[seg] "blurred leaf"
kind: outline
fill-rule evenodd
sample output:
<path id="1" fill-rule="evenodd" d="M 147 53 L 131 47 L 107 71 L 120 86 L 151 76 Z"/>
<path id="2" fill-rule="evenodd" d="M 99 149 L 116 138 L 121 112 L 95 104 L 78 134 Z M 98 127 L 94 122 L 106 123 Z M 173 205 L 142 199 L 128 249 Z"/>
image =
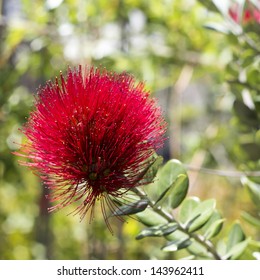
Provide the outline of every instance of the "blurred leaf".
<path id="1" fill-rule="evenodd" d="M 258 218 L 257 218 L 246 212 L 242 212 L 241 214 L 242 218 L 244 218 L 247 222 L 256 227 L 260 229 L 260 217 Z"/>
<path id="2" fill-rule="evenodd" d="M 188 235 L 185 233 L 179 230 L 177 230 L 175 231 L 169 235 L 168 234 L 165 238 L 170 241 L 174 241 L 179 240 L 187 239 Z"/>
<path id="3" fill-rule="evenodd" d="M 143 211 L 147 208 L 148 204 L 149 201 L 146 199 L 142 199 L 138 201 L 137 202 L 126 205 L 123 205 L 116 209 L 112 214 L 112 216 L 117 216 L 130 215 L 138 213 Z"/>
<path id="4" fill-rule="evenodd" d="M 188 225 L 189 223 L 188 230 L 190 233 L 199 229 L 205 225 L 205 224 L 210 218 L 214 211 L 216 205 L 216 201 L 214 199 L 210 199 L 202 202 L 195 208 L 189 220 L 187 223 Z M 189 222 L 189 221 L 193 221 L 192 222 L 190 225 Z"/>
<path id="5" fill-rule="evenodd" d="M 226 242 L 222 239 L 218 240 L 218 241 L 216 245 L 216 248 L 219 255 L 221 256 L 225 255 L 226 251 L 227 251 L 227 247 Z"/>
<path id="6" fill-rule="evenodd" d="M 180 250 L 186 248 L 192 243 L 190 239 L 189 238 L 185 239 L 179 240 L 168 242 L 166 246 L 162 247 L 162 250 L 168 252 L 170 252 Z"/>
<path id="7" fill-rule="evenodd" d="M 198 257 L 205 258 L 210 256 L 209 253 L 208 253 L 206 248 L 199 243 L 195 241 L 186 249 L 189 251 L 189 252 Z"/>
<path id="8" fill-rule="evenodd" d="M 164 191 L 156 202 L 155 207 L 161 206 L 169 197 L 170 200 L 170 205 L 173 209 L 178 207 L 185 197 L 187 193 L 189 184 L 187 175 L 181 174 L 176 179 L 172 184 L 170 187 L 169 187 Z"/>
<path id="9" fill-rule="evenodd" d="M 248 158 L 251 160 L 255 161 L 259 160 L 260 156 L 260 145 L 252 142 L 253 143 L 241 143 L 241 145 L 243 149 L 246 153 Z"/>
<path id="10" fill-rule="evenodd" d="M 179 218 L 180 222 L 184 224 L 188 221 L 190 216 L 192 215 L 194 210 L 198 205 L 200 201 L 199 202 L 199 198 L 195 197 L 190 197 L 185 199 L 180 207 L 179 214 Z"/>
<path id="11" fill-rule="evenodd" d="M 170 224 L 163 225 L 147 228 L 141 231 L 136 237 L 137 240 L 141 239 L 145 237 L 158 236 L 165 236 L 170 234 L 179 228 L 177 223 L 168 223 Z"/>
<path id="12" fill-rule="evenodd" d="M 250 196 L 252 200 L 258 208 L 259 206 L 260 208 L 260 185 L 252 181 L 248 178 L 246 177 L 242 177 L 241 180 L 242 184 L 248 189 Z"/>
<path id="13" fill-rule="evenodd" d="M 10 29 L 6 38 L 6 44 L 10 49 L 14 49 L 16 47 L 21 43 L 24 38 L 26 34 L 26 28 L 25 24 L 20 23 L 19 28 L 18 26 L 12 27 L 11 26 L 9 27 Z"/>
<path id="14" fill-rule="evenodd" d="M 215 6 L 213 1 L 209 0 L 199 0 L 200 3 L 209 10 L 215 12 L 219 12 L 219 11 L 216 6 Z"/>
<path id="15" fill-rule="evenodd" d="M 247 239 L 243 241 L 235 244 L 226 254 L 223 258 L 225 259 L 229 259 L 234 260 L 239 258 L 243 253 L 247 247 L 249 242 L 249 239 Z"/>
<path id="16" fill-rule="evenodd" d="M 258 86 L 259 86 L 260 79 L 259 76 L 259 65 L 258 63 L 257 67 L 249 67 L 247 72 L 247 79 L 248 83 L 257 87 Z M 252 62 L 254 62 L 254 58 L 253 56 Z"/>
<path id="17" fill-rule="evenodd" d="M 226 15 L 228 13 L 229 3 L 226 1 L 222 1 L 212 0 L 212 1 L 218 10 L 221 14 Z"/>
<path id="18" fill-rule="evenodd" d="M 218 32 L 225 34 L 229 34 L 230 32 L 229 28 L 223 24 L 220 24 L 215 22 L 209 23 L 211 22 L 207 23 L 204 26 L 205 28 Z"/>
<path id="19" fill-rule="evenodd" d="M 239 223 L 235 223 L 232 227 L 229 233 L 227 244 L 227 252 L 228 252 L 237 244 L 245 240 L 245 235 Z"/>
<path id="20" fill-rule="evenodd" d="M 140 212 L 135 215 L 137 216 L 139 221 L 143 223 L 144 225 L 148 226 L 152 226 L 161 225 L 167 223 L 167 220 L 152 210 L 148 208 L 147 207 L 146 211 Z"/>
<path id="21" fill-rule="evenodd" d="M 249 243 L 249 247 L 251 247 L 255 250 L 259 250 L 260 252 L 260 241 L 252 240 L 250 238 Z"/>
<path id="22" fill-rule="evenodd" d="M 257 115 L 255 111 L 251 109 L 247 106 L 241 101 L 237 99 L 234 102 L 233 107 L 236 114 L 240 121 L 247 125 L 251 126 L 255 128 L 258 128 L 259 124 L 259 122 L 257 118 Z"/>
<path id="23" fill-rule="evenodd" d="M 179 259 L 182 260 L 194 260 L 195 258 L 195 256 L 193 255 L 189 255 L 189 256 Z"/>

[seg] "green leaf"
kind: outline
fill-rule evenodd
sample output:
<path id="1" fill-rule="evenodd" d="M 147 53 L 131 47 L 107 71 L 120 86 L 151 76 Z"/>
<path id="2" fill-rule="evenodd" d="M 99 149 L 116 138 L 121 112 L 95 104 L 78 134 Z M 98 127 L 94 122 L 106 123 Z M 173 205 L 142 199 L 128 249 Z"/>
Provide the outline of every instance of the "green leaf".
<path id="1" fill-rule="evenodd" d="M 139 221 L 143 223 L 144 225 L 149 226 L 153 226 L 165 224 L 167 223 L 167 220 L 152 210 L 148 208 L 147 207 L 146 211 L 140 212 L 136 214 L 137 217 Z"/>
<path id="2" fill-rule="evenodd" d="M 258 161 L 260 157 L 260 145 L 257 143 L 252 142 L 253 140 L 246 143 L 241 143 L 241 147 L 247 155 L 248 158 L 253 161 Z"/>
<path id="3" fill-rule="evenodd" d="M 179 230 L 177 230 L 175 231 L 169 235 L 168 234 L 165 238 L 169 241 L 173 241 L 186 239 L 188 238 L 188 234 L 185 233 Z"/>
<path id="4" fill-rule="evenodd" d="M 142 181 L 147 182 L 152 182 L 157 173 L 160 166 L 162 165 L 163 161 L 163 157 L 156 154 L 155 153 L 152 157 L 152 162 L 145 172 L 145 174 L 142 179 Z"/>
<path id="5" fill-rule="evenodd" d="M 249 238 L 241 242 L 235 244 L 226 254 L 223 258 L 225 259 L 229 259 L 234 260 L 239 258 L 243 253 L 247 247 L 250 239 Z"/>
<path id="6" fill-rule="evenodd" d="M 252 249 L 256 250 L 260 251 L 260 241 L 252 240 L 252 238 L 249 242 L 249 247 L 254 248 Z"/>
<path id="7" fill-rule="evenodd" d="M 170 201 L 170 205 L 173 209 L 177 208 L 184 199 L 186 196 L 188 190 L 188 186 L 189 184 L 187 175 L 183 174 L 180 174 L 172 184 L 171 186 L 170 186 L 164 191 L 156 202 L 155 207 L 158 207 L 161 206 L 169 197 Z"/>
<path id="8" fill-rule="evenodd" d="M 214 211 L 216 205 L 216 201 L 214 199 L 210 199 L 200 203 L 194 210 L 194 211 L 187 223 L 187 227 L 189 232 L 193 232 L 199 229 L 205 225 L 205 224 L 210 218 Z M 189 222 L 192 221 L 191 223 Z"/>
<path id="9" fill-rule="evenodd" d="M 205 0 L 207 1 L 203 0 L 199 0 L 200 3 L 210 11 L 217 12 L 218 12 L 218 10 L 214 4 L 211 0 Z"/>
<path id="10" fill-rule="evenodd" d="M 188 252 L 198 257 L 202 258 L 206 258 L 210 257 L 209 253 L 208 253 L 206 248 L 199 243 L 195 241 L 187 248 Z"/>
<path id="11" fill-rule="evenodd" d="M 113 212 L 112 216 L 119 216 L 135 214 L 143 211 L 147 208 L 148 204 L 149 201 L 146 199 L 142 199 L 138 201 L 137 202 L 125 205 L 123 205 L 119 207 Z"/>
<path id="12" fill-rule="evenodd" d="M 252 200 L 255 204 L 255 205 L 259 207 L 260 205 L 260 185 L 250 180 L 246 177 L 242 177 L 241 180 L 242 184 L 248 189 L 250 196 Z"/>
<path id="13" fill-rule="evenodd" d="M 216 7 L 219 12 L 223 15 L 225 15 L 223 16 L 227 15 L 228 11 L 228 3 L 226 1 L 222 1 L 212 0 L 212 1 Z"/>
<path id="14" fill-rule="evenodd" d="M 216 220 L 214 223 L 213 222 L 207 230 L 204 235 L 206 239 L 209 239 L 216 236 L 217 235 L 218 235 L 221 230 L 223 223 L 226 220 L 224 219 L 218 219 L 220 220 Z"/>
<path id="15" fill-rule="evenodd" d="M 182 202 L 185 198 L 187 194 L 189 185 L 189 180 L 187 175 L 183 174 L 180 174 L 174 184 L 175 185 L 171 194 L 171 199 L 170 204 L 173 209 L 177 208 Z"/>
<path id="16" fill-rule="evenodd" d="M 258 120 L 256 111 L 251 109 L 247 106 L 241 101 L 237 99 L 234 102 L 233 107 L 236 114 L 240 121 L 246 124 L 255 128 L 258 128 L 259 122 Z"/>
<path id="17" fill-rule="evenodd" d="M 141 231 L 136 237 L 137 240 L 141 239 L 145 237 L 157 236 L 159 237 L 168 235 L 177 230 L 179 226 L 178 225 L 177 223 L 168 223 L 170 224 L 163 225 L 147 228 Z"/>
<path id="18" fill-rule="evenodd" d="M 217 210 L 215 209 L 209 220 L 207 222 L 203 227 L 202 229 L 202 233 L 206 239 L 209 239 L 215 236 L 221 231 L 224 220 Z"/>
<path id="19" fill-rule="evenodd" d="M 240 242 L 245 240 L 245 235 L 239 223 L 235 223 L 232 227 L 229 233 L 227 245 L 227 252 L 229 252 L 236 244 L 240 243 Z"/>
<path id="20" fill-rule="evenodd" d="M 225 34 L 229 34 L 230 32 L 229 28 L 223 24 L 220 24 L 216 22 L 209 22 L 203 25 L 203 26 L 208 29 L 211 30 L 221 33 Z"/>
<path id="21" fill-rule="evenodd" d="M 260 229 L 260 217 L 258 218 L 257 218 L 246 212 L 242 212 L 241 214 L 242 218 L 244 218 L 247 222 L 256 227 Z"/>
<path id="22" fill-rule="evenodd" d="M 217 251 L 220 256 L 222 256 L 226 254 L 227 248 L 226 242 L 222 239 L 221 239 L 217 242 L 216 247 Z"/>
<path id="23" fill-rule="evenodd" d="M 183 258 L 180 258 L 180 260 L 194 260 L 195 258 L 195 256 L 191 255 L 187 256 Z"/>
<path id="24" fill-rule="evenodd" d="M 193 214 L 194 210 L 198 205 L 200 202 L 199 198 L 195 197 L 190 197 L 185 199 L 180 207 L 179 214 L 179 221 L 184 224 L 188 221 Z"/>
<path id="25" fill-rule="evenodd" d="M 166 246 L 162 247 L 163 252 L 164 251 L 169 252 L 180 250 L 186 248 L 192 243 L 190 239 L 188 238 L 185 239 L 172 241 L 167 243 Z"/>
<path id="26" fill-rule="evenodd" d="M 197 214 L 197 215 L 192 217 L 192 219 L 188 220 L 189 221 L 185 224 L 185 228 L 188 228 L 186 229 L 190 228 L 190 227 L 193 223 L 193 222 L 199 218 L 201 214 Z"/>
<path id="27" fill-rule="evenodd" d="M 159 170 L 157 175 L 159 182 L 159 183 L 163 190 L 167 189 L 177 178 L 180 174 L 187 174 L 185 169 L 181 163 L 181 162 L 175 159 L 171 159 L 173 160 L 170 160 Z"/>
<path id="28" fill-rule="evenodd" d="M 160 192 L 159 198 L 157 199 L 156 204 L 157 207 L 162 205 L 167 201 L 172 208 L 176 208 L 182 201 L 185 197 L 187 193 L 188 189 L 188 179 L 187 174 L 185 169 L 179 161 L 174 159 L 167 162 L 158 172 L 156 178 L 158 188 Z"/>

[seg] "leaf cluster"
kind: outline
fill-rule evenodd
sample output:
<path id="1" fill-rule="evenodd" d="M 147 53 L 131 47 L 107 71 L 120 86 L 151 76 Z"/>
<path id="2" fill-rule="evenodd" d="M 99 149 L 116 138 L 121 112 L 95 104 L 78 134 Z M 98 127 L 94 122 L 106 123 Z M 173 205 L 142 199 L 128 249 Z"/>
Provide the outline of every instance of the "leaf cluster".
<path id="1" fill-rule="evenodd" d="M 178 160 L 170 160 L 160 168 L 155 176 L 154 183 L 149 186 L 150 190 L 156 188 L 157 195 L 157 199 L 151 200 L 146 193 L 139 190 L 135 190 L 135 194 L 142 199 L 130 204 L 121 206 L 113 215 L 130 215 L 134 214 L 140 222 L 146 226 L 135 238 L 139 240 L 149 237 L 156 237 L 165 239 L 165 244 L 161 249 L 165 252 L 174 252 L 185 249 L 188 259 L 238 259 L 251 254 L 252 259 L 255 251 L 259 249 L 260 242 L 252 242 L 251 238 L 246 236 L 239 222 L 235 222 L 230 229 L 227 237 L 217 238 L 221 231 L 225 220 L 216 208 L 216 203 L 215 199 L 210 199 L 202 201 L 196 197 L 187 197 L 188 187 L 188 177 L 184 167 Z M 173 210 L 178 208 L 178 212 Z"/>

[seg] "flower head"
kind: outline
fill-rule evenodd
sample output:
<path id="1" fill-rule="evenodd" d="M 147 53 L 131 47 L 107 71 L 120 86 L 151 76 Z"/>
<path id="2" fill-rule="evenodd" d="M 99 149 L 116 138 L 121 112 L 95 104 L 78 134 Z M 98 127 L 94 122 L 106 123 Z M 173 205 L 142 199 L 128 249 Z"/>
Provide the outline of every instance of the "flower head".
<path id="1" fill-rule="evenodd" d="M 22 163 L 37 171 L 47 187 L 51 190 L 49 200 L 56 203 L 50 210 L 61 208 L 79 200 L 79 204 L 75 210 L 83 218 L 89 209 L 93 209 L 96 201 L 100 199 L 103 214 L 107 203 L 109 208 L 113 208 L 112 200 L 108 197 L 117 197 L 139 185 L 144 172 L 151 162 L 150 159 L 155 150 L 162 146 L 166 125 L 159 108 L 156 104 L 155 100 L 149 97 L 149 92 L 144 89 L 144 84 L 140 83 L 136 84 L 133 77 L 125 73 L 120 74 L 108 72 L 104 69 L 84 68 L 80 66 L 73 70 L 69 69 L 66 78 L 60 73 L 60 79 L 56 79 L 56 83 L 48 82 L 46 86 L 39 90 L 35 102 L 35 107 L 23 129 L 23 133 L 27 136 L 28 140 L 22 147 L 19 154 L 29 158 L 29 162 Z"/>
<path id="2" fill-rule="evenodd" d="M 253 23 L 253 22 L 260 23 L 260 13 L 259 8 L 258 8 L 248 1 L 246 1 L 242 6 L 237 2 L 232 2 L 229 8 L 228 12 L 230 16 L 235 22 L 239 24 L 242 22 L 242 24 Z"/>

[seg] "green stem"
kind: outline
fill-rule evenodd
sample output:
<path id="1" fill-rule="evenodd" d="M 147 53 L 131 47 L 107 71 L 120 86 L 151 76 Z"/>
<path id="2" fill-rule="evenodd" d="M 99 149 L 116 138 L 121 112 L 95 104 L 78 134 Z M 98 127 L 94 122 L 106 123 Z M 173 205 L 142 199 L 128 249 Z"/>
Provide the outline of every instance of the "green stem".
<path id="1" fill-rule="evenodd" d="M 177 221 L 174 218 L 170 213 L 166 212 L 163 208 L 159 207 L 155 207 L 155 203 L 151 201 L 145 193 L 141 190 L 137 188 L 136 187 L 134 192 L 142 199 L 144 199 L 148 200 L 148 204 L 153 210 L 155 212 L 164 218 L 169 222 L 174 222 L 178 224 L 178 230 L 186 234 L 191 238 L 198 242 L 200 244 L 210 252 L 213 257 L 217 260 L 221 260 L 221 257 L 217 252 L 214 246 L 210 241 L 205 239 L 203 236 L 193 233 L 191 233 Z"/>

